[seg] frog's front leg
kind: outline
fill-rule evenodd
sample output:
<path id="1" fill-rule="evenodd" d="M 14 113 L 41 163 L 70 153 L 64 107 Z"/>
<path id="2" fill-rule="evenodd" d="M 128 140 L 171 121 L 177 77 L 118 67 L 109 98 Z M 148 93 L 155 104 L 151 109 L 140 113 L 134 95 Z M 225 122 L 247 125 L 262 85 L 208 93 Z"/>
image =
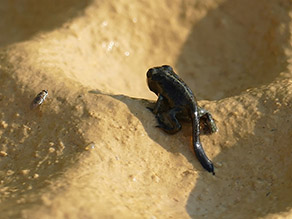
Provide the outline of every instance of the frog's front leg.
<path id="1" fill-rule="evenodd" d="M 154 108 L 148 107 L 146 108 L 148 109 L 156 115 L 161 112 L 166 112 L 164 111 L 168 110 L 167 103 L 167 101 L 162 95 L 158 94 L 158 98 L 155 104 Z"/>
<path id="2" fill-rule="evenodd" d="M 156 116 L 157 120 L 159 125 L 157 126 L 169 134 L 174 134 L 181 130 L 182 127 L 176 117 L 176 114 L 181 112 L 182 111 L 180 107 L 175 107 L 164 113 L 158 113 Z"/>
<path id="3" fill-rule="evenodd" d="M 200 123 L 203 129 L 204 133 L 209 134 L 210 134 L 214 133 L 218 131 L 218 129 L 212 116 L 208 111 L 203 108 L 199 107 L 198 106 L 198 110 L 200 119 Z"/>
<path id="4" fill-rule="evenodd" d="M 159 94 L 158 97 L 158 99 L 157 100 L 154 108 L 153 111 L 154 114 L 157 114 L 162 106 L 164 100 L 163 96 Z"/>

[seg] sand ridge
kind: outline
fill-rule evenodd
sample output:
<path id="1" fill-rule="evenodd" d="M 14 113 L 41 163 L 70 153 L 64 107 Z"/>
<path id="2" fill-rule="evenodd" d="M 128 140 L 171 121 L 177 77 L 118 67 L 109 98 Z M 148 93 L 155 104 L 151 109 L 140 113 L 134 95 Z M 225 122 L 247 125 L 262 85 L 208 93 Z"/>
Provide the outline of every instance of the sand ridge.
<path id="1" fill-rule="evenodd" d="M 291 67 L 291 2 L 287 0 L 268 1 L 235 0 L 199 1 L 141 1 L 137 2 L 119 1 L 45 1 L 41 4 L 35 0 L 30 0 L 25 3 L 1 2 L 0 43 L 0 204 L 1 218 L 200 218 L 204 216 L 210 218 L 271 218 L 291 216 L 292 191 L 291 180 L 291 144 L 292 140 L 291 115 L 292 90 Z M 170 64 L 189 85 L 199 99 L 199 103 L 211 112 L 219 129 L 219 133 L 200 137 L 206 152 L 215 165 L 216 177 L 203 170 L 190 148 L 191 126 L 184 122 L 182 131 L 174 136 L 170 136 L 155 128 L 156 122 L 154 117 L 146 107 L 152 104 L 156 97 L 147 88 L 145 75 L 148 68 L 162 64 Z M 29 106 L 35 95 L 44 89 L 48 89 L 49 96 L 38 110 L 30 110 Z"/>

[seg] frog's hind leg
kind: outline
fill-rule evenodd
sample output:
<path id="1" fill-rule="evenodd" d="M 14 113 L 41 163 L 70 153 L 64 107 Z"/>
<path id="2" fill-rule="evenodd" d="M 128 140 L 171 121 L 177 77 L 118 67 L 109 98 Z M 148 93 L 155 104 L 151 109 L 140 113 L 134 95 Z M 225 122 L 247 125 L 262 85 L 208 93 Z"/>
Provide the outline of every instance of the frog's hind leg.
<path id="1" fill-rule="evenodd" d="M 182 111 L 181 108 L 177 107 L 178 108 L 173 108 L 167 112 L 165 113 L 158 113 L 156 117 L 159 125 L 157 126 L 169 134 L 174 134 L 181 130 L 182 127 L 176 117 L 176 114 L 181 112 Z"/>
<path id="2" fill-rule="evenodd" d="M 199 109 L 200 125 L 204 134 L 210 134 L 214 133 L 218 131 L 218 129 L 212 116 L 208 111 L 203 108 L 199 107 L 198 107 Z"/>

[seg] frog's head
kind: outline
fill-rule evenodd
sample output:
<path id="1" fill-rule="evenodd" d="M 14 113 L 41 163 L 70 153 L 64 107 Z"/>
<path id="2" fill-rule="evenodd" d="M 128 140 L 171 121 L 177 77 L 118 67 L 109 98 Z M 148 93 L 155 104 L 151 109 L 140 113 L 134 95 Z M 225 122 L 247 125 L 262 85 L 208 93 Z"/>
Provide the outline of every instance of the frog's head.
<path id="1" fill-rule="evenodd" d="M 156 67 L 150 68 L 147 72 L 147 83 L 150 90 L 157 94 L 161 93 L 163 84 L 163 82 L 168 75 L 173 74 L 173 70 L 171 66 L 167 65 L 164 65 L 160 67 Z"/>

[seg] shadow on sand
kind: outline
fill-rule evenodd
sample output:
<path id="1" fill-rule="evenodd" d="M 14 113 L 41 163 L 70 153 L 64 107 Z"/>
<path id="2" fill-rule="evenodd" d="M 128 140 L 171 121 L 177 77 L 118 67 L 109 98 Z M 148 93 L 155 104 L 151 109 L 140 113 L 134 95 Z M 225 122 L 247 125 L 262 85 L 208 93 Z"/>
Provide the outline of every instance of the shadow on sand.
<path id="1" fill-rule="evenodd" d="M 274 78 L 286 69 L 287 63 L 285 56 L 284 48 L 289 46 L 287 39 L 289 36 L 288 23 L 290 22 L 289 11 L 289 7 L 291 10 L 291 2 L 278 0 L 271 3 L 261 0 L 257 1 L 247 0 L 227 0 L 218 7 L 210 11 L 199 21 L 195 23 L 182 49 L 175 66 L 176 70 L 196 94 L 198 99 L 218 100 L 223 98 L 237 95 L 249 88 L 255 87 L 272 82 Z"/>
<path id="2" fill-rule="evenodd" d="M 60 1 L 56 0 L 44 0 L 40 2 L 35 0 L 28 0 L 19 2 L 14 0 L 10 1 L 0 0 L 0 12 L 1 16 L 0 25 L 0 48 L 8 45 L 14 43 L 27 40 L 36 34 L 40 32 L 50 31 L 63 25 L 67 21 L 76 17 L 80 15 L 91 2 L 91 0 L 85 0 L 81 1 L 77 0 L 64 0 Z"/>

